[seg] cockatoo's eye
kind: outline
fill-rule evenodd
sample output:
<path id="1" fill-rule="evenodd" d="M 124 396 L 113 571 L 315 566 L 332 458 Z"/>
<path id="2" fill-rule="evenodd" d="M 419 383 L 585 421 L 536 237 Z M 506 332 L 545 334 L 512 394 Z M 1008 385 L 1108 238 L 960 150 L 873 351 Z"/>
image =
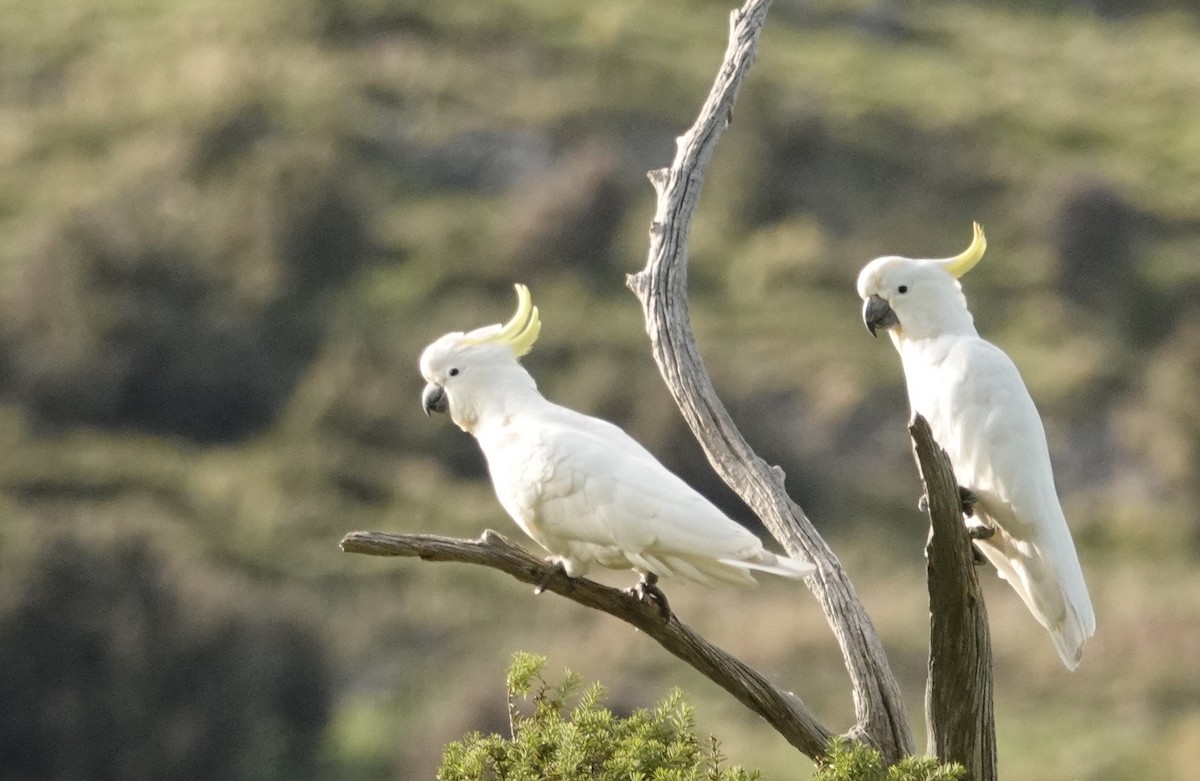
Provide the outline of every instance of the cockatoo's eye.
<path id="1" fill-rule="evenodd" d="M 460 372 L 461 371 L 457 368 L 452 368 L 448 370 L 448 375 L 452 377 L 457 376 Z"/>
<path id="2" fill-rule="evenodd" d="M 897 289 L 898 293 L 903 294 L 907 292 L 908 290 L 908 286 L 906 285 L 900 285 Z"/>

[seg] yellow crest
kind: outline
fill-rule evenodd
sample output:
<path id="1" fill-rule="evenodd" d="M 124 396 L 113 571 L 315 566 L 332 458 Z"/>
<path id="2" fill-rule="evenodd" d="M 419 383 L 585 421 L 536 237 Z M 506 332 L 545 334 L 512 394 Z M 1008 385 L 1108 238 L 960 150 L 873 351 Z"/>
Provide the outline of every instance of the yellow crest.
<path id="1" fill-rule="evenodd" d="M 492 343 L 505 344 L 511 347 L 516 357 L 521 357 L 528 353 L 539 336 L 541 327 L 538 308 L 532 305 L 531 294 L 524 284 L 515 284 L 515 288 L 518 298 L 517 312 L 506 324 L 487 326 L 466 334 L 462 340 L 464 344 L 479 344 Z"/>
<path id="2" fill-rule="evenodd" d="M 987 242 L 981 225 L 977 222 L 973 222 L 973 238 L 969 247 L 960 255 L 950 258 L 932 261 L 938 264 L 953 276 L 958 278 L 973 268 L 983 256 L 987 246 Z"/>

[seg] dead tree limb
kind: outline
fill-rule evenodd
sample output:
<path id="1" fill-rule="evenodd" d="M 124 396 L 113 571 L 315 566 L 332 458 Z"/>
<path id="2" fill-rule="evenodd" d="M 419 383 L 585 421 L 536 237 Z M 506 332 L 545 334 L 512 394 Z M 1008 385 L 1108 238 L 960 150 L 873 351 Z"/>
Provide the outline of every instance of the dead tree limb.
<path id="1" fill-rule="evenodd" d="M 397 535 L 378 532 L 352 532 L 343 538 L 341 546 L 344 551 L 374 555 L 415 557 L 430 561 L 454 561 L 492 567 L 528 584 L 544 584 L 546 589 L 587 607 L 605 612 L 632 625 L 726 690 L 740 702 L 764 718 L 788 741 L 807 756 L 818 757 L 825 751 L 832 733 L 816 720 L 805 704 L 796 696 L 779 688 L 757 671 L 701 637 L 674 616 L 664 622 L 657 606 L 647 604 L 625 592 L 582 578 L 548 577 L 554 569 L 496 532 L 488 530 L 477 540 L 463 540 L 430 535 Z"/>
<path id="2" fill-rule="evenodd" d="M 343 551 L 471 563 L 499 569 L 529 584 L 546 584 L 546 589 L 632 624 L 719 685 L 766 720 L 797 749 L 815 759 L 823 756 L 834 733 L 819 722 L 798 697 L 775 686 L 764 676 L 702 638 L 673 617 L 664 622 L 658 609 L 650 609 L 628 594 L 581 578 L 546 578 L 550 567 L 490 530 L 477 541 L 421 535 L 394 535 L 376 532 L 352 532 L 342 540 Z M 711 404 L 722 411 L 698 357 L 687 320 L 684 288 L 658 287 L 653 258 L 666 237 L 672 243 L 673 265 L 661 267 L 684 275 L 686 238 L 704 170 L 729 116 L 737 89 L 751 63 L 770 0 L 750 0 L 732 15 L 729 46 L 716 81 L 695 125 L 681 140 L 676 165 L 662 173 L 660 208 L 652 234 L 652 263 L 642 275 L 649 300 L 658 307 L 682 306 L 683 319 L 655 317 L 662 328 L 650 330 L 656 358 L 664 354 L 662 344 L 673 343 L 689 351 L 694 361 L 677 365 L 708 387 Z M 794 536 L 804 544 L 788 548 L 820 561 L 822 570 L 812 578 L 831 604 L 840 600 L 837 615 L 853 615 L 855 619 L 834 624 L 844 647 L 856 656 L 849 668 L 866 683 L 855 686 L 854 699 L 864 717 L 846 736 L 867 741 L 881 748 L 890 763 L 911 752 L 911 739 L 898 695 L 878 693 L 892 680 L 877 639 L 837 560 L 810 527 Z M 723 454 L 726 459 L 745 458 L 770 481 L 763 490 L 777 502 L 785 501 L 781 474 L 758 461 L 742 441 L 742 450 Z M 712 431 L 742 439 L 726 416 L 724 427 Z M 675 294 L 665 298 L 654 293 L 661 289 Z M 636 290 L 642 287 L 635 279 L 631 283 Z M 660 263 L 672 260 L 664 254 Z"/>
<path id="3" fill-rule="evenodd" d="M 927 571 L 930 606 L 930 654 L 925 708 L 928 737 L 927 752 L 944 761 L 955 761 L 966 767 L 971 781 L 994 781 L 998 775 L 993 703 L 992 657 L 986 610 L 973 559 L 971 542 L 963 521 L 958 485 L 947 454 L 935 443 L 928 422 L 918 414 L 909 427 L 918 468 L 925 485 L 932 531 L 927 549 Z"/>
<path id="4" fill-rule="evenodd" d="M 646 268 L 627 280 L 642 304 L 653 355 L 668 388 L 716 471 L 749 505 L 790 555 L 814 560 L 819 570 L 808 580 L 839 643 L 851 680 L 856 722 L 846 735 L 878 747 L 889 765 L 914 752 L 911 731 L 899 689 L 875 629 L 842 566 L 802 510 L 786 493 L 783 470 L 764 463 L 745 441 L 718 398 L 696 346 L 687 307 L 687 241 L 707 166 L 730 119 L 737 91 L 752 63 L 770 0 L 750 0 L 732 15 L 729 45 L 717 78 L 695 124 L 680 138 L 673 166 L 649 174 L 658 196 Z M 934 443 L 925 420 L 918 418 L 910 429 L 918 465 L 926 484 L 934 531 L 929 552 L 931 647 L 927 715 L 930 736 L 929 751 L 943 760 L 963 763 L 976 781 L 995 779 L 996 751 L 992 712 L 991 659 L 985 612 L 970 554 L 970 544 L 960 518 L 957 486 L 946 456 Z M 719 685 L 764 718 L 794 746 L 810 757 L 821 758 L 833 733 L 819 722 L 798 697 L 777 687 L 760 674 L 702 638 L 673 617 L 664 622 L 659 612 L 625 593 L 584 579 L 547 578 L 548 565 L 490 530 L 476 541 L 431 536 L 354 532 L 343 538 L 342 548 L 350 552 L 472 563 L 495 568 L 531 585 L 545 583 L 548 590 L 628 622 Z"/>
<path id="5" fill-rule="evenodd" d="M 677 155 L 671 167 L 649 173 L 658 197 L 657 208 L 650 230 L 650 251 L 646 268 L 626 281 L 642 303 L 653 354 L 668 388 L 716 471 L 749 505 L 790 555 L 810 559 L 818 565 L 817 575 L 807 579 L 839 643 L 851 679 L 857 724 L 849 734 L 879 748 L 889 765 L 914 752 L 914 745 L 905 707 L 878 635 L 840 562 L 799 507 L 785 492 L 783 470 L 767 465 L 749 446 L 720 402 L 698 352 L 689 317 L 686 291 L 688 254 L 687 241 L 705 173 L 719 139 L 730 122 L 736 93 L 752 62 L 770 0 L 750 0 L 732 15 L 730 42 L 715 83 L 694 125 L 677 142 Z"/>

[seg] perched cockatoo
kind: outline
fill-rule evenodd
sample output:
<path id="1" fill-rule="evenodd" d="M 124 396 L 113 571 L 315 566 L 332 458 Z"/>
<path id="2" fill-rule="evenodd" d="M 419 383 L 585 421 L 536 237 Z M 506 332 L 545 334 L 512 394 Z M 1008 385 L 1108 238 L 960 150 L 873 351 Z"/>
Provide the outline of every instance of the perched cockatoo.
<path id="1" fill-rule="evenodd" d="M 546 551 L 568 577 L 583 576 L 594 563 L 614 569 L 631 568 L 642 576 L 634 591 L 641 597 L 652 596 L 667 616 L 666 600 L 655 585 L 658 577 L 673 577 L 705 585 L 721 583 L 753 587 L 752 569 L 800 579 L 814 572 L 815 566 L 766 551 L 758 538 L 726 515 L 670 471 L 619 427 L 549 402 L 538 392 L 534 379 L 517 361 L 531 349 L 542 327 L 527 287 L 517 284 L 518 308 L 509 323 L 447 334 L 425 348 L 419 368 L 427 383 L 422 399 L 426 413 L 448 411 L 455 424 L 475 437 L 485 455 L 498 500 L 519 526 Z"/>
<path id="2" fill-rule="evenodd" d="M 1013 362 L 1003 351 L 978 336 L 958 279 L 980 260 L 987 246 L 983 231 L 976 222 L 971 246 L 958 257 L 936 260 L 917 260 L 887 255 L 871 261 L 858 276 L 857 291 L 864 302 L 863 321 L 872 334 L 886 328 L 901 357 L 912 412 L 926 417 L 936 441 L 946 450 L 974 516 L 968 521 L 976 545 L 1020 596 L 1035 618 L 1049 631 L 1063 663 L 1072 671 L 1078 666 L 1086 640 L 1094 634 L 1095 618 L 1077 556 L 1057 494 L 1044 430 L 1038 412 Z"/>

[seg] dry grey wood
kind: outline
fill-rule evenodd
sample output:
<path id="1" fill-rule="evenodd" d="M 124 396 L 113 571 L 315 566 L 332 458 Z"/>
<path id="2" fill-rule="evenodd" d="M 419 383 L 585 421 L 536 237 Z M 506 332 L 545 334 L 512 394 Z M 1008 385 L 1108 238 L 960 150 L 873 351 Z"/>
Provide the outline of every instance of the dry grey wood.
<path id="1" fill-rule="evenodd" d="M 752 710 L 764 717 L 786 739 L 804 754 L 817 759 L 824 754 L 834 733 L 819 722 L 797 696 L 782 690 L 747 665 L 712 645 L 673 618 L 664 622 L 656 608 L 649 608 L 625 593 L 584 579 L 571 580 L 561 576 L 548 582 L 546 589 L 631 623 L 672 653 L 717 683 Z M 472 563 L 497 568 L 527 583 L 540 584 L 546 577 L 548 566 L 490 530 L 478 542 L 425 535 L 394 535 L 376 532 L 351 532 L 342 541 L 343 551 L 378 555 L 413 556 L 428 560 Z M 728 120 L 736 88 L 749 67 L 770 0 L 751 0 L 731 18 L 730 42 L 716 82 L 695 126 L 680 142 L 680 158 L 691 163 L 671 169 L 687 178 L 697 194 L 704 166 L 697 163 L 696 152 L 706 164 L 720 131 Z M 855 704 L 869 703 L 861 710 L 869 715 L 849 735 L 880 746 L 890 762 L 911 751 L 911 741 L 898 696 L 891 703 L 899 721 L 876 718 L 874 688 L 855 689 Z M 853 623 L 835 626 L 846 639 L 842 646 L 865 650 L 868 658 L 883 658 L 870 622 Z M 826 553 L 822 572 L 813 577 L 822 583 L 843 581 L 845 587 L 832 589 L 833 598 L 851 601 L 845 611 L 862 611 L 832 553 Z M 677 215 L 656 221 L 662 235 L 685 239 L 687 231 L 673 232 L 671 227 L 681 225 Z M 687 222 L 695 205 L 695 194 L 675 203 L 688 209 Z M 770 472 L 778 491 L 782 495 L 782 473 Z M 660 302 L 667 306 L 687 303 L 682 296 Z M 658 343 L 673 336 L 668 334 L 651 338 Z M 850 669 L 872 668 L 855 662 Z"/>
<path id="2" fill-rule="evenodd" d="M 650 231 L 650 250 L 646 268 L 626 281 L 642 303 L 654 358 L 672 395 L 716 471 L 756 513 L 789 554 L 815 561 L 819 572 L 806 581 L 817 598 L 838 641 L 851 679 L 856 723 L 847 736 L 875 745 L 890 765 L 915 750 L 906 709 L 878 635 L 841 564 L 799 506 L 786 493 L 782 469 L 770 467 L 752 451 L 719 400 L 698 351 L 689 318 L 686 292 L 689 233 L 708 163 L 730 119 L 737 91 L 753 60 L 770 0 L 751 0 L 732 14 L 730 42 L 717 78 L 696 122 L 678 141 L 677 155 L 671 167 L 649 173 L 659 200 Z"/>
<path id="3" fill-rule="evenodd" d="M 930 604 L 930 653 L 926 698 L 927 752 L 944 761 L 956 761 L 966 767 L 971 781 L 994 781 L 997 776 L 997 753 L 993 705 L 992 655 L 986 610 L 971 551 L 972 545 L 962 518 L 958 484 L 946 453 L 935 443 L 928 422 L 918 414 L 909 427 L 918 468 L 925 486 L 932 532 L 927 549 L 927 576 Z"/>
<path id="4" fill-rule="evenodd" d="M 695 125 L 680 139 L 674 165 L 649 175 L 658 195 L 658 207 L 650 232 L 650 255 L 645 269 L 627 281 L 642 302 L 653 354 L 672 395 L 717 471 L 753 508 L 789 554 L 813 559 L 819 571 L 808 580 L 839 642 L 850 675 L 857 722 L 847 735 L 878 747 L 889 765 L 914 751 L 908 717 L 879 639 L 843 568 L 803 512 L 786 494 L 783 471 L 760 460 L 735 427 L 717 396 L 700 357 L 689 321 L 686 293 L 687 239 L 707 165 L 728 122 L 737 90 L 751 64 L 770 0 L 750 0 L 732 16 L 729 46 L 715 83 Z M 992 717 L 990 651 L 985 613 L 958 508 L 958 490 L 945 455 L 934 445 L 924 421 L 918 418 L 911 430 L 916 457 L 926 481 L 935 530 L 930 552 L 931 648 L 927 712 L 931 754 L 964 764 L 978 781 L 995 779 L 996 751 Z M 664 623 L 658 611 L 621 592 L 584 579 L 551 579 L 546 589 L 632 624 L 761 715 L 794 746 L 812 758 L 821 757 L 833 733 L 815 718 L 802 701 L 671 618 Z M 490 530 L 477 541 L 430 536 L 355 532 L 343 538 L 344 551 L 471 563 L 497 568 L 528 584 L 543 582 L 548 566 Z"/>
<path id="5" fill-rule="evenodd" d="M 627 593 L 583 578 L 547 577 L 554 569 L 496 532 L 488 530 L 477 540 L 463 540 L 431 535 L 398 535 L 379 532 L 350 532 L 341 541 L 342 551 L 372 555 L 416 557 L 428 561 L 454 561 L 492 567 L 528 584 L 546 583 L 546 589 L 587 607 L 605 612 L 634 626 L 670 652 L 725 689 L 746 706 L 764 718 L 791 744 L 811 758 L 824 752 L 832 733 L 819 723 L 798 697 L 777 687 L 757 671 L 704 639 L 673 616 L 664 622 L 656 605 L 646 604 Z"/>

